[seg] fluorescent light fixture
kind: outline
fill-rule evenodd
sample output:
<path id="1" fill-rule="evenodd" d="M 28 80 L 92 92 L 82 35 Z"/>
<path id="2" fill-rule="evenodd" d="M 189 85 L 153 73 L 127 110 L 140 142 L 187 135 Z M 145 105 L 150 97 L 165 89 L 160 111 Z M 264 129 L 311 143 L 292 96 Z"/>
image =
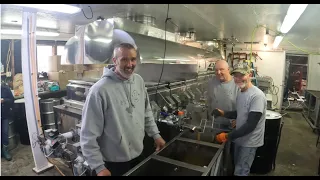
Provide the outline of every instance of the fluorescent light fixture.
<path id="1" fill-rule="evenodd" d="M 282 33 L 286 33 L 289 32 L 289 31 L 300 17 L 301 15 L 304 11 L 308 5 L 309 4 L 291 4 L 289 7 L 289 8 L 282 24 L 280 30 Z"/>
<path id="2" fill-rule="evenodd" d="M 36 31 L 36 35 L 39 36 L 59 36 L 59 33 L 53 32 L 38 31 Z"/>
<path id="3" fill-rule="evenodd" d="M 52 11 L 59 12 L 63 13 L 72 14 L 79 12 L 80 12 L 81 9 L 77 7 L 65 4 L 10 4 L 12 5 L 25 7 L 32 8 L 40 9 L 48 11 Z"/>
<path id="4" fill-rule="evenodd" d="M 2 29 L 0 30 L 1 34 L 17 35 L 21 35 L 22 34 L 22 30 L 10 29 Z M 36 35 L 39 36 L 59 36 L 59 33 L 53 32 L 40 31 L 36 31 Z"/>
<path id="5" fill-rule="evenodd" d="M 53 29 L 57 29 L 57 22 L 54 20 L 47 20 L 39 19 L 39 17 L 36 21 L 36 26 L 40 28 L 46 28 Z M 21 20 L 20 20 L 22 18 L 20 17 L 10 17 L 8 18 L 3 21 L 5 24 L 14 25 L 20 25 L 21 27 L 22 23 Z M 16 21 L 13 19 L 18 19 L 19 20 L 16 20 Z M 20 18 L 20 19 L 19 19 L 17 18 Z"/>
<path id="6" fill-rule="evenodd" d="M 273 44 L 273 48 L 276 49 L 279 45 L 283 38 L 283 36 L 276 36 L 276 37 Z"/>
<path id="7" fill-rule="evenodd" d="M 86 41 L 90 41 L 91 39 L 86 35 L 84 35 L 84 40 Z"/>

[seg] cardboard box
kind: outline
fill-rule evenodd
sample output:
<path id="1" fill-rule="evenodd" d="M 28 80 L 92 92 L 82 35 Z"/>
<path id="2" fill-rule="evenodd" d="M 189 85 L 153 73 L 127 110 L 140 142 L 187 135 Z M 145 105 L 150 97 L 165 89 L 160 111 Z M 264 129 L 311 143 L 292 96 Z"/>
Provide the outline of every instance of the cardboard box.
<path id="1" fill-rule="evenodd" d="M 84 71 L 83 74 L 83 78 L 101 78 L 101 77 L 103 74 L 103 69 L 99 69 L 101 70 L 94 70 Z"/>
<path id="2" fill-rule="evenodd" d="M 63 71 L 68 71 L 66 72 L 72 71 L 74 70 L 73 65 L 61 65 L 61 56 L 53 55 L 55 56 L 49 56 L 48 61 L 48 72 L 57 72 L 62 70 Z"/>
<path id="3" fill-rule="evenodd" d="M 65 90 L 66 89 L 66 85 L 70 82 L 67 81 L 72 80 L 78 79 L 77 78 L 77 73 L 73 71 L 69 72 L 48 72 L 48 76 L 49 80 L 55 81 L 58 82 L 61 90 Z"/>
<path id="4" fill-rule="evenodd" d="M 86 65 L 78 64 L 74 64 L 73 67 L 74 67 L 74 71 L 78 73 L 82 73 L 87 70 L 88 70 L 87 66 Z"/>
<path id="5" fill-rule="evenodd" d="M 62 70 L 67 72 L 74 71 L 74 69 L 73 65 L 61 65 L 61 70 Z"/>
<path id="6" fill-rule="evenodd" d="M 89 71 L 90 70 L 100 70 L 107 66 L 107 64 L 90 64 L 86 65 L 83 65 L 87 68 L 85 69 Z"/>

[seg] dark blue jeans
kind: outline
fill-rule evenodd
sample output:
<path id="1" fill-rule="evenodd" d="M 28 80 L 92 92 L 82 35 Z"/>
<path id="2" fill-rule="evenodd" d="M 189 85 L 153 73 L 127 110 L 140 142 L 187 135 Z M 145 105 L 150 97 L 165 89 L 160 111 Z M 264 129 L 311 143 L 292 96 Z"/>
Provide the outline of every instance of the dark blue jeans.
<path id="1" fill-rule="evenodd" d="M 1 118 L 1 144 L 7 146 L 9 145 L 9 139 L 8 135 L 9 127 L 9 121 L 10 120 Z"/>

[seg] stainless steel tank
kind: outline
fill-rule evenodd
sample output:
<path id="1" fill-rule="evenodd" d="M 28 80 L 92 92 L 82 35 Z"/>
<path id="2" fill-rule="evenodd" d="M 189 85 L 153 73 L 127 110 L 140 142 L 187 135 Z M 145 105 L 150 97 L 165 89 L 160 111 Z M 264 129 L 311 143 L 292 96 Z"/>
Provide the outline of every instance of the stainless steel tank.
<path id="1" fill-rule="evenodd" d="M 18 143 L 18 138 L 17 133 L 15 127 L 15 122 L 13 118 L 12 117 L 9 121 L 9 127 L 8 134 L 9 142 L 8 149 L 11 150 L 12 150 L 17 147 Z"/>
<path id="2" fill-rule="evenodd" d="M 61 104 L 60 101 L 60 99 L 51 98 L 49 99 L 41 100 L 40 103 L 40 107 L 42 123 L 43 129 L 48 129 L 52 128 L 54 129 L 59 128 L 55 126 L 55 118 L 54 111 L 53 107 Z M 61 123 L 58 117 L 57 122 L 58 120 L 58 127 Z"/>

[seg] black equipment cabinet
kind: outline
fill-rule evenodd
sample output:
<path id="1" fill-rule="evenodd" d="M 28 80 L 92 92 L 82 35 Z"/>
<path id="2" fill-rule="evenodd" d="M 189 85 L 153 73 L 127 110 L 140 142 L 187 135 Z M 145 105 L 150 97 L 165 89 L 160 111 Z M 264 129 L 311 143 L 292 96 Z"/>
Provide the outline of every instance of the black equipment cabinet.
<path id="1" fill-rule="evenodd" d="M 275 169 L 275 165 L 276 157 L 281 136 L 281 133 L 283 125 L 282 119 L 282 115 L 276 112 L 271 111 L 267 110 L 266 116 L 265 133 L 264 140 L 264 144 L 263 146 L 258 148 L 255 157 L 254 161 L 251 167 L 251 173 L 260 174 L 266 174 L 270 172 Z"/>

